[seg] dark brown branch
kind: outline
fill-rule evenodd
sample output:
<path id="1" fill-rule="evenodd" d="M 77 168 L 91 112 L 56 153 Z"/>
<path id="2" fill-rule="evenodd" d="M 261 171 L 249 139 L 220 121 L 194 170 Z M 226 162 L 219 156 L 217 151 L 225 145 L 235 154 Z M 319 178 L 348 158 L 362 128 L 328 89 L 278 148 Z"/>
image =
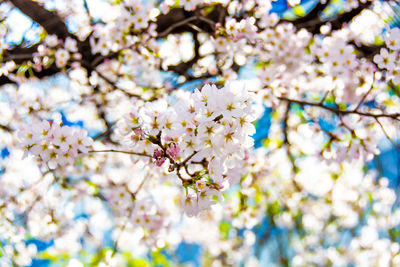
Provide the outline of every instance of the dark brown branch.
<path id="1" fill-rule="evenodd" d="M 341 13 L 343 14 L 338 14 L 334 17 L 330 19 L 326 20 L 322 20 L 320 13 L 326 8 L 330 1 L 326 1 L 323 5 L 320 1 L 306 16 L 289 21 L 293 23 L 296 28 L 299 29 L 303 28 L 314 34 L 318 34 L 321 26 L 325 24 L 330 23 L 331 27 L 331 30 L 336 30 L 340 29 L 363 11 L 371 6 L 372 2 L 369 1 L 365 3 L 360 2 L 358 7 L 347 12 Z M 287 21 L 289 20 L 281 20 L 283 21 Z"/>
<path id="2" fill-rule="evenodd" d="M 194 37 L 195 53 L 194 58 L 187 62 L 182 62 L 177 65 L 168 67 L 168 70 L 184 76 L 188 79 L 191 78 L 187 71 L 201 58 L 198 49 L 200 45 L 196 37 L 198 31 L 203 31 L 211 34 L 214 32 L 216 23 L 223 23 L 226 15 L 226 9 L 221 5 L 215 5 L 210 13 L 206 15 L 202 14 L 203 6 L 192 12 L 185 11 L 183 8 L 172 9 L 169 13 L 158 16 L 156 21 L 159 37 L 165 37 L 170 34 L 179 33 L 185 31 L 192 32 Z M 11 0 L 21 11 L 45 28 L 50 33 L 57 34 L 60 38 L 64 38 L 68 36 L 77 39 L 76 37 L 69 33 L 65 24 L 59 16 L 54 12 L 49 11 L 39 4 L 31 0 Z M 291 21 L 297 28 L 306 27 L 313 27 L 319 30 L 320 25 L 327 23 L 321 21 L 319 15 L 326 7 L 330 3 L 327 0 L 325 4 L 320 2 L 305 16 Z M 91 51 L 91 47 L 88 39 L 84 41 L 78 41 L 78 47 L 79 51 L 82 55 L 82 62 L 92 62 L 92 70 L 106 59 L 116 58 L 120 52 L 116 52 L 106 56 L 102 56 L 98 54 L 93 55 Z M 3 62 L 10 60 L 14 60 L 17 64 L 21 64 L 25 62 L 32 61 L 33 55 L 37 50 L 37 45 L 27 48 L 17 47 L 4 52 Z M 330 21 L 334 28 L 340 27 L 370 5 L 369 2 L 365 4 L 360 3 L 359 7 L 348 12 L 338 15 L 335 19 Z M 61 72 L 62 71 L 54 65 L 46 69 L 30 72 L 36 77 L 41 78 Z M 360 55 L 365 57 L 372 58 L 374 54 L 378 52 L 380 47 L 357 45 Z M 1 75 L 0 80 L 0 85 L 14 82 L 9 78 Z"/>
<path id="3" fill-rule="evenodd" d="M 194 46 L 194 52 L 195 54 L 193 58 L 187 62 L 183 62 L 175 66 L 171 66 L 167 69 L 170 71 L 172 71 L 178 74 L 183 75 L 188 79 L 190 78 L 188 71 L 201 57 L 199 51 L 200 47 L 200 43 L 197 38 L 197 32 L 194 32 L 193 34 Z"/>
<path id="4" fill-rule="evenodd" d="M 169 13 L 158 16 L 156 21 L 157 27 L 157 32 L 159 33 L 159 37 L 166 37 L 170 33 L 180 33 L 192 30 L 188 23 L 191 22 L 200 29 L 201 29 L 207 32 L 212 33 L 215 28 L 215 24 L 221 20 L 220 16 L 221 12 L 223 13 L 225 9 L 221 5 L 216 5 L 211 13 L 206 16 L 201 15 L 198 10 L 191 12 L 186 11 L 182 8 L 176 8 L 172 9 Z"/>
<path id="5" fill-rule="evenodd" d="M 5 130 L 3 131 L 11 132 L 12 130 L 9 126 L 1 124 L 0 125 L 0 130 Z"/>
<path id="6" fill-rule="evenodd" d="M 167 36 L 171 33 L 176 29 L 185 25 L 191 26 L 189 25 L 192 21 L 193 23 L 192 25 L 202 30 L 204 30 L 194 23 L 197 22 L 195 21 L 200 22 L 200 21 L 208 23 L 210 26 L 211 27 L 215 27 L 215 22 L 205 17 L 199 16 L 193 16 L 177 22 L 171 25 L 166 29 L 164 31 L 160 32 L 158 36 L 159 38 L 163 38 Z"/>
<path id="7" fill-rule="evenodd" d="M 326 0 L 325 3 L 322 3 L 322 1 L 319 1 L 310 12 L 305 15 L 305 16 L 297 18 L 293 20 L 280 20 L 283 21 L 288 21 L 293 23 L 293 24 L 298 28 L 303 26 L 300 25 L 308 23 L 314 19 L 319 17 L 319 14 L 328 6 L 330 1 Z"/>
<path id="8" fill-rule="evenodd" d="M 27 61 L 31 61 L 33 60 L 33 56 L 37 51 L 38 45 L 33 45 L 35 46 L 27 47 L 22 47 L 18 46 L 13 48 L 9 50 L 4 50 L 3 55 L 2 61 L 5 62 L 13 60 L 16 64 L 20 64 Z"/>
<path id="9" fill-rule="evenodd" d="M 50 68 L 44 69 L 40 70 L 42 71 L 37 71 L 33 69 L 31 70 L 33 75 L 33 77 L 39 78 L 39 79 L 51 76 L 61 72 L 61 70 L 54 64 L 49 67 Z M 0 86 L 5 84 L 12 83 L 16 83 L 15 81 L 4 75 L 0 76 Z M 27 78 L 31 77 L 30 76 L 30 74 L 28 71 L 24 74 L 18 74 L 16 69 L 13 73 L 13 74 L 18 75 L 22 75 Z"/>
<path id="10" fill-rule="evenodd" d="M 10 0 L 10 2 L 22 12 L 29 17 L 34 21 L 41 25 L 49 34 L 54 34 L 63 39 L 71 35 L 68 31 L 67 27 L 63 20 L 54 12 L 48 10 L 38 3 L 34 1 L 28 0 Z"/>
<path id="11" fill-rule="evenodd" d="M 43 6 L 36 2 L 31 0 L 10 0 L 11 3 L 27 16 L 40 25 L 50 34 L 55 34 L 58 38 L 63 39 L 70 37 L 76 39 L 78 42 L 78 48 L 84 61 L 92 62 L 95 55 L 92 54 L 89 39 L 82 41 L 78 40 L 73 34 L 69 33 L 68 29 L 62 18 L 57 15 L 57 13 L 47 10 Z M 24 47 L 21 45 L 4 52 L 3 58 L 1 60 L 5 62 L 13 59 L 16 64 L 23 64 L 21 63 L 32 61 L 35 54 L 40 43 L 39 43 L 30 47 Z M 53 75 L 62 71 L 54 64 L 48 68 L 38 71 L 33 70 L 32 72 L 36 78 L 41 78 Z M 15 83 L 11 79 L 5 76 L 0 76 L 0 85 L 8 83 Z M 28 77 L 27 73 L 24 77 Z M 17 69 L 14 73 L 16 74 Z"/>
<path id="12" fill-rule="evenodd" d="M 89 38 L 83 41 L 81 41 L 69 32 L 65 24 L 59 16 L 54 12 L 48 11 L 41 5 L 31 0 L 12 0 L 13 4 L 34 21 L 41 25 L 49 34 L 56 34 L 59 38 L 63 39 L 68 36 L 78 41 L 78 49 L 82 56 L 82 62 L 92 62 L 91 67 L 86 66 L 89 72 L 107 59 L 112 59 L 118 57 L 119 51 L 106 56 L 92 53 Z M 215 5 L 213 11 L 206 16 L 202 15 L 200 11 L 190 12 L 185 11 L 183 8 L 173 9 L 167 14 L 159 16 L 156 21 L 157 27 L 157 31 L 161 37 L 176 33 L 180 33 L 184 31 L 197 32 L 193 29 L 193 25 L 199 30 L 211 33 L 214 31 L 216 22 L 220 22 L 225 19 L 220 15 L 226 13 L 224 8 L 219 5 Z M 31 62 L 39 44 L 29 47 L 18 46 L 4 52 L 2 61 L 5 62 L 13 59 L 17 65 L 27 62 Z M 176 66 L 172 66 L 170 70 L 182 75 L 188 76 L 187 71 L 199 59 L 198 52 L 199 43 L 195 37 L 196 54 L 195 58 L 188 62 L 184 62 Z M 33 71 L 34 76 L 41 79 L 58 73 L 62 71 L 53 64 L 51 67 L 38 71 Z M 0 85 L 16 82 L 4 75 L 0 77 Z M 192 27 L 186 23 L 192 23 Z M 28 73 L 24 76 L 28 77 Z"/>
<path id="13" fill-rule="evenodd" d="M 369 45 L 359 44 L 354 42 L 350 43 L 354 45 L 357 47 L 358 55 L 358 57 L 364 57 L 370 60 L 372 60 L 373 56 L 380 52 L 380 49 L 386 47 L 383 45 Z"/>
<path id="14" fill-rule="evenodd" d="M 328 21 L 331 25 L 331 30 L 336 30 L 340 29 L 346 24 L 350 22 L 354 18 L 358 15 L 364 10 L 369 8 L 371 6 L 372 2 L 368 2 L 364 3 L 359 3 L 359 6 L 356 8 L 351 10 L 351 11 L 343 13 L 337 16 L 336 18 L 332 20 L 328 20 Z M 316 26 L 318 27 L 318 28 L 327 22 L 322 22 L 322 24 Z"/>

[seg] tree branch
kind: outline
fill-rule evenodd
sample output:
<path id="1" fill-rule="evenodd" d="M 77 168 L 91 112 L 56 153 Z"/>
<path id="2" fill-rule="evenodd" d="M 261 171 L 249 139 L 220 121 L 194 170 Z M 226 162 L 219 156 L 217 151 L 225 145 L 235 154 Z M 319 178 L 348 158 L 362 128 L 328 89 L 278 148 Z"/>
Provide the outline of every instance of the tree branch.
<path id="1" fill-rule="evenodd" d="M 127 154 L 142 156 L 152 158 L 152 156 L 144 153 L 140 153 L 131 151 L 123 151 L 111 149 L 107 149 L 109 150 L 93 150 L 89 151 L 89 153 L 93 153 L 108 152 L 122 153 Z"/>
<path id="2" fill-rule="evenodd" d="M 322 20 L 320 13 L 329 5 L 330 1 L 326 1 L 323 5 L 320 1 L 306 16 L 292 20 L 281 20 L 284 21 L 288 21 L 294 24 L 297 29 L 303 28 L 314 34 L 318 34 L 322 25 L 329 23 L 331 24 L 331 30 L 337 30 L 342 28 L 345 24 L 350 22 L 353 18 L 360 14 L 363 10 L 369 8 L 373 3 L 369 1 L 365 3 L 360 2 L 358 7 L 347 12 L 339 14 L 332 18 L 327 20 Z"/>
<path id="3" fill-rule="evenodd" d="M 63 20 L 54 12 L 48 10 L 38 3 L 34 1 L 28 0 L 8 0 L 22 12 L 29 17 L 34 21 L 41 25 L 49 34 L 54 34 L 63 39 L 71 35 L 68 31 L 67 27 Z"/>
<path id="4" fill-rule="evenodd" d="M 279 20 L 282 22 L 288 22 L 292 23 L 297 29 L 305 27 L 303 26 L 311 23 L 309 22 L 315 21 L 317 18 L 319 21 L 319 14 L 328 6 L 330 1 L 326 0 L 324 4 L 320 1 L 313 7 L 311 11 L 306 14 L 305 16 L 296 18 L 292 20 L 284 19 Z"/>
<path id="5" fill-rule="evenodd" d="M 279 97 L 277 98 L 281 100 L 299 104 L 299 105 L 304 106 L 304 105 L 318 107 L 329 111 L 336 114 L 337 115 L 344 115 L 355 114 L 366 117 L 377 118 L 383 118 L 381 117 L 389 118 L 400 121 L 400 113 L 387 113 L 389 114 L 383 113 L 377 114 L 359 111 L 357 110 L 340 110 L 340 109 L 327 106 L 323 105 L 322 103 L 318 103 L 310 102 L 303 100 L 290 99 L 285 97 Z"/>

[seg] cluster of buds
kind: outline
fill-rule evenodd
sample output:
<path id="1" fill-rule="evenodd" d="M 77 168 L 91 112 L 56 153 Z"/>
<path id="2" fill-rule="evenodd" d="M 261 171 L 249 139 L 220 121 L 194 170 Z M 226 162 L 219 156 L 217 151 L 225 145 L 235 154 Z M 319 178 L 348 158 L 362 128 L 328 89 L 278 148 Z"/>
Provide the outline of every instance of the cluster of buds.
<path id="1" fill-rule="evenodd" d="M 162 166 L 164 162 L 165 162 L 167 158 L 174 160 L 178 157 L 180 151 L 180 147 L 175 143 L 170 143 L 166 149 L 165 148 L 165 153 L 163 150 L 159 149 L 155 149 L 153 155 L 153 157 L 156 161 L 156 165 L 158 166 Z"/>

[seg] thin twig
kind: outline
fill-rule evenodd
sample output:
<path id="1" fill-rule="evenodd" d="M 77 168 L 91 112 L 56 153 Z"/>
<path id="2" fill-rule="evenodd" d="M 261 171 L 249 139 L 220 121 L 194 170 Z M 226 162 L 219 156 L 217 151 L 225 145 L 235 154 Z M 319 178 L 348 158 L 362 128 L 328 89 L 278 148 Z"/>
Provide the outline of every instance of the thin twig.
<path id="1" fill-rule="evenodd" d="M 92 150 L 87 152 L 91 153 L 95 153 L 110 152 L 121 153 L 134 155 L 143 156 L 147 157 L 152 158 L 152 156 L 145 153 L 142 153 L 130 151 L 125 151 L 110 149 L 106 150 Z"/>
<path id="2" fill-rule="evenodd" d="M 399 150 L 400 150 L 400 148 L 390 137 L 386 131 L 381 123 L 378 118 L 375 118 L 375 119 L 380 126 L 384 134 L 387 138 L 392 144 L 393 146 Z"/>
<path id="3" fill-rule="evenodd" d="M 164 31 L 159 34 L 158 35 L 159 38 L 161 38 L 165 37 L 175 29 L 186 24 L 196 20 L 199 20 L 207 23 L 214 28 L 215 26 L 215 22 L 205 17 L 201 16 L 194 16 L 178 22 L 170 26 Z"/>
<path id="4" fill-rule="evenodd" d="M 194 152 L 179 164 L 184 165 L 190 160 L 190 159 L 198 153 L 198 151 L 194 151 Z"/>
<path id="5" fill-rule="evenodd" d="M 330 92 L 331 91 L 327 91 L 323 97 L 320 101 L 319 104 L 323 104 L 325 101 Z"/>
<path id="6" fill-rule="evenodd" d="M 103 138 L 101 137 L 107 136 L 111 133 L 113 129 L 111 128 L 115 125 L 115 121 L 114 123 L 112 123 L 108 126 L 111 126 L 105 131 L 101 133 L 100 133 L 94 137 L 93 136 L 93 140 L 97 140 Z"/>
<path id="7" fill-rule="evenodd" d="M 326 110 L 330 111 L 338 115 L 342 115 L 355 114 L 362 116 L 376 118 L 380 118 L 384 117 L 389 118 L 396 120 L 399 120 L 400 114 L 400 113 L 391 113 L 387 114 L 383 113 L 377 114 L 365 112 L 363 112 L 355 110 L 340 110 L 340 109 L 327 106 L 323 105 L 323 104 L 305 101 L 298 100 L 294 99 L 290 99 L 285 97 L 279 97 L 277 98 L 281 100 L 299 104 L 299 105 L 303 105 L 319 107 Z"/>
<path id="8" fill-rule="evenodd" d="M 375 75 L 371 85 L 370 89 L 368 90 L 366 94 L 364 94 L 364 95 L 354 110 L 355 111 L 357 111 L 359 107 L 363 104 L 364 101 L 373 89 L 373 85 L 375 80 Z"/>
<path id="9" fill-rule="evenodd" d="M 116 85 L 116 83 L 111 80 L 102 73 L 100 71 L 96 70 L 95 71 L 99 76 L 100 77 L 113 87 L 114 89 L 118 90 L 131 97 L 142 98 L 140 95 L 128 92 L 121 88 Z"/>
<path id="10" fill-rule="evenodd" d="M 9 127 L 9 126 L 1 124 L 0 125 L 0 129 L 3 130 L 10 132 L 13 130 Z"/>
<path id="11" fill-rule="evenodd" d="M 88 0 L 83 0 L 84 7 L 86 11 L 90 21 L 92 25 L 94 25 L 94 21 L 92 16 L 91 16 L 87 1 Z"/>
<path id="12" fill-rule="evenodd" d="M 283 124 L 284 142 L 287 152 L 288 157 L 291 163 L 293 172 L 293 175 L 296 175 L 297 169 L 295 159 L 291 151 L 291 144 L 288 138 L 288 125 L 290 113 L 291 103 L 287 103 L 287 104 L 283 122 Z M 301 191 L 301 189 L 293 176 L 292 182 L 297 191 Z"/>

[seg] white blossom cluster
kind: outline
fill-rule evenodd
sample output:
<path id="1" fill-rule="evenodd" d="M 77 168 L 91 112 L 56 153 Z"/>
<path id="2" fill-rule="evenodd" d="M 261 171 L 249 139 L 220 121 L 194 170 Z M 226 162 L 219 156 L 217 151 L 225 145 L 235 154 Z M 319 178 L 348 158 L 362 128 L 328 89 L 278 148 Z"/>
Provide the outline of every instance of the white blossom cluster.
<path id="1" fill-rule="evenodd" d="M 44 67 L 45 68 L 51 64 L 54 59 L 57 67 L 61 68 L 65 67 L 69 63 L 81 59 L 81 55 L 78 53 L 77 40 L 70 37 L 68 37 L 64 40 L 60 39 L 55 35 L 48 35 L 45 40 L 45 44 L 38 47 L 38 51 L 36 56 L 34 59 L 36 69 L 39 70 Z"/>
<path id="2" fill-rule="evenodd" d="M 337 16 L 330 17 L 331 5 L 323 7 L 321 25 L 314 29 L 310 27 L 318 18 L 304 24 L 301 17 L 284 19 L 272 12 L 273 0 L 182 0 L 150 1 L 129 0 L 125 1 L 97 1 L 107 12 L 99 16 L 91 1 L 83 1 L 79 8 L 76 1 L 53 1 L 54 14 L 65 20 L 69 31 L 66 38 L 43 32 L 37 46 L 13 48 L 5 41 L 10 27 L 2 21 L 8 16 L 8 4 L 0 4 L 0 83 L 16 83 L 2 87 L 0 100 L 0 265 L 30 265 L 33 258 L 61 259 L 61 266 L 115 266 L 140 265 L 146 256 L 158 260 L 157 253 L 175 253 L 182 242 L 199 244 L 202 250 L 201 257 L 203 266 L 275 266 L 279 263 L 288 266 L 400 266 L 399 226 L 400 220 L 396 191 L 390 188 L 388 180 L 366 170 L 364 165 L 382 152 L 378 144 L 387 139 L 397 148 L 396 136 L 400 129 L 399 60 L 400 28 L 384 29 L 385 22 L 381 18 L 384 1 L 353 0 L 344 2 Z M 39 89 L 26 81 L 37 81 L 40 74 L 55 71 L 64 79 L 61 86 L 49 87 L 56 78 L 45 80 Z M 367 9 L 342 26 L 328 21 L 343 18 L 340 12 L 357 11 L 362 4 Z M 254 149 L 255 126 L 262 131 L 264 149 Z M 42 252 L 27 242 L 28 238 L 48 242 L 49 247 Z M 256 121 L 260 116 L 261 103 L 267 107 L 268 126 Z M 192 82 L 202 85 L 193 91 L 181 90 Z M 247 75 L 250 69 L 252 83 L 234 81 Z M 291 0 L 287 4 L 301 11 L 301 1 Z M 73 124 L 80 124 L 77 128 L 60 124 L 61 119 Z M 46 8 L 47 0 L 38 0 Z M 382 33 L 384 44 L 378 44 Z M 19 48 L 28 53 L 17 54 Z M 329 2 L 321 1 L 317 7 Z"/>
<path id="3" fill-rule="evenodd" d="M 61 126 L 58 124 L 47 121 L 37 121 L 30 125 L 28 124 L 23 124 L 18 135 L 21 140 L 21 145 L 25 150 L 25 156 L 31 154 L 37 157 L 39 161 L 51 169 L 55 169 L 58 166 L 72 165 L 77 157 L 79 153 L 87 153 L 89 148 L 92 144 L 93 140 L 87 136 L 87 132 L 82 129 L 74 129 L 68 126 Z"/>
<path id="4" fill-rule="evenodd" d="M 192 93 L 185 93 L 178 95 L 175 103 L 169 106 L 166 100 L 136 104 L 136 108 L 128 114 L 118 124 L 118 136 L 123 146 L 133 151 L 152 157 L 157 166 L 161 166 L 167 160 L 170 170 L 177 169 L 177 173 L 181 179 L 184 186 L 190 185 L 193 193 L 189 193 L 184 202 L 184 209 L 188 215 L 195 215 L 201 210 L 209 208 L 212 203 L 220 198 L 219 190 L 226 190 L 230 185 L 238 182 L 242 173 L 235 167 L 246 158 L 246 150 L 253 145 L 253 140 L 250 136 L 256 132 L 253 123 L 257 115 L 252 104 L 252 96 L 245 87 L 245 83 L 229 83 L 219 90 L 215 85 L 206 85 Z M 187 164 L 192 166 L 181 166 Z"/>
<path id="5" fill-rule="evenodd" d="M 380 53 L 374 56 L 374 61 L 380 69 L 388 71 L 387 72 L 386 78 L 389 82 L 391 80 L 395 85 L 400 84 L 400 66 L 399 62 L 400 56 L 400 28 L 393 28 L 386 33 L 385 39 L 385 43 L 387 47 L 380 50 Z"/>

